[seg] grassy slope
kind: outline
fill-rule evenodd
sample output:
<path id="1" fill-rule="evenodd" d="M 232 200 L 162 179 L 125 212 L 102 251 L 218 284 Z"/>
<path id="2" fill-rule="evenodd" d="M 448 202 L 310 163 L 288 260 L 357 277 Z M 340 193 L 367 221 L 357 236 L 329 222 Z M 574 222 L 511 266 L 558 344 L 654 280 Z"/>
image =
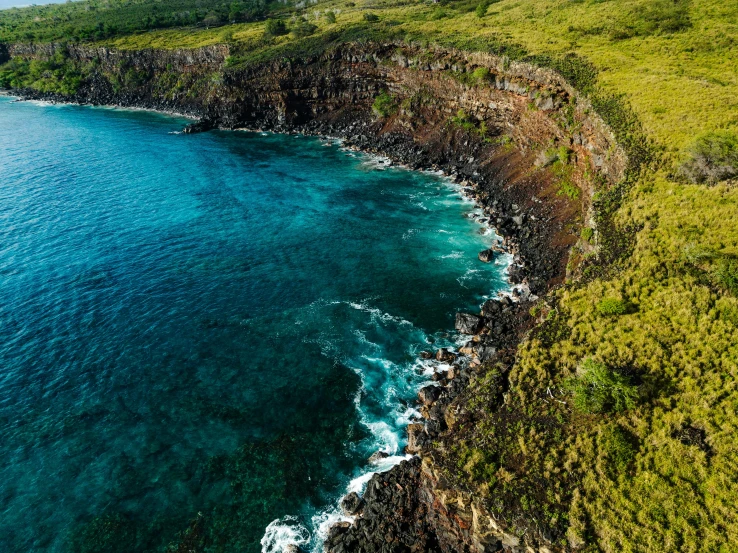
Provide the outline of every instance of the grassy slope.
<path id="1" fill-rule="evenodd" d="M 474 441 L 454 453 L 460 459 L 457 476 L 491 495 L 520 495 L 536 487 L 519 508 L 541 518 L 540 523 L 567 528 L 566 540 L 608 551 L 738 551 L 738 442 L 735 437 L 738 424 L 738 301 L 724 276 L 731 255 L 738 255 L 738 189 L 725 183 L 712 187 L 676 182 L 669 174 L 698 134 L 723 128 L 738 132 L 738 4 L 721 0 L 696 0 L 684 5 L 692 25 L 675 32 L 639 29 L 637 13 L 660 0 L 503 0 L 489 6 L 483 19 L 474 14 L 475 3 L 440 6 L 411 3 L 357 1 L 354 7 L 341 0 L 312 5 L 304 12 L 319 25 L 318 35 L 360 25 L 363 36 L 379 30 L 409 39 L 463 45 L 502 41 L 521 45 L 532 54 L 575 52 L 592 61 L 600 71 L 598 84 L 605 92 L 623 94 L 662 153 L 660 165 L 644 173 L 629 191 L 615 218 L 621 226 L 636 229 L 633 252 L 604 277 L 563 288 L 539 308 L 550 331 L 535 334 L 521 348 L 519 362 L 512 372 L 508 409 L 520 416 L 513 440 L 507 440 L 492 426 L 479 426 Z M 164 30 L 109 39 L 107 43 L 120 48 L 197 46 L 227 41 L 237 44 L 246 60 L 314 46 L 317 39 L 282 37 L 268 44 L 259 42 L 264 24 L 256 22 L 206 30 Z M 635 377 L 641 394 L 637 407 L 620 413 L 586 414 L 573 409 L 563 385 L 585 358 L 591 358 Z M 602 315 L 596 307 L 604 297 L 621 299 L 629 308 L 621 315 Z M 336 24 L 328 24 L 316 11 L 338 10 Z M 367 10 L 380 16 L 380 22 L 367 24 L 361 19 Z M 488 390 L 481 381 L 475 390 L 481 398 Z"/>

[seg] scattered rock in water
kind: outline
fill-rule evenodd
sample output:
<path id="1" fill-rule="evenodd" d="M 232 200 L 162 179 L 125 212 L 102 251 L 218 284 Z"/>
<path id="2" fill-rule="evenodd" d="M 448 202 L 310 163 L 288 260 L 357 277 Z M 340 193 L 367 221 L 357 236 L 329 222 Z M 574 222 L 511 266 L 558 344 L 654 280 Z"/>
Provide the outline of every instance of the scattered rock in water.
<path id="1" fill-rule="evenodd" d="M 463 355 L 469 356 L 473 355 L 475 342 L 471 341 L 468 341 L 463 347 L 459 348 L 459 353 Z"/>
<path id="2" fill-rule="evenodd" d="M 283 548 L 282 553 L 305 553 L 305 550 L 299 546 L 295 544 L 288 544 Z"/>
<path id="3" fill-rule="evenodd" d="M 380 450 L 378 450 L 369 457 L 368 462 L 372 464 L 376 464 L 377 463 L 381 460 L 386 458 L 390 455 L 384 451 Z"/>
<path id="4" fill-rule="evenodd" d="M 347 495 L 341 500 L 341 508 L 344 513 L 348 516 L 354 516 L 360 513 L 364 505 L 364 501 L 356 492 L 352 492 Z"/>
<path id="5" fill-rule="evenodd" d="M 432 374 L 431 379 L 436 382 L 438 382 L 446 379 L 447 377 L 447 371 L 437 371 Z"/>
<path id="6" fill-rule="evenodd" d="M 431 352 L 425 351 L 421 351 L 419 354 L 420 358 L 427 360 L 431 359 L 433 358 L 433 354 Z"/>
<path id="7" fill-rule="evenodd" d="M 494 250 L 490 248 L 482 251 L 478 253 L 478 259 L 483 262 L 488 263 L 492 262 L 494 259 L 495 254 L 495 250 Z"/>
<path id="8" fill-rule="evenodd" d="M 184 127 L 185 128 L 181 131 L 185 134 L 194 134 L 208 131 L 216 127 L 217 123 L 211 119 L 204 118 L 199 121 L 190 124 Z"/>
<path id="9" fill-rule="evenodd" d="M 476 315 L 465 313 L 457 313 L 456 315 L 455 326 L 456 330 L 464 334 L 475 335 L 483 328 L 485 321 L 482 317 Z"/>
<path id="10" fill-rule="evenodd" d="M 442 362 L 449 362 L 455 360 L 455 355 L 446 348 L 440 348 L 436 353 L 435 357 L 437 361 Z"/>
<path id="11" fill-rule="evenodd" d="M 458 376 L 460 369 L 461 368 L 457 365 L 452 365 L 448 371 L 447 372 L 447 379 L 452 380 Z"/>

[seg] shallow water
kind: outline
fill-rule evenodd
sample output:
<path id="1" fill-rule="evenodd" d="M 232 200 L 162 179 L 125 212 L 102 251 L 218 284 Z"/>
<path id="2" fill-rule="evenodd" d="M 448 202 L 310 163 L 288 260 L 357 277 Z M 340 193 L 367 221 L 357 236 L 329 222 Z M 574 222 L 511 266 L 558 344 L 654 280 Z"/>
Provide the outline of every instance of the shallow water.
<path id="1" fill-rule="evenodd" d="M 377 448 L 401 456 L 404 426 L 413 414 L 413 397 L 432 369 L 417 362 L 418 350 L 454 343 L 453 316 L 458 309 L 473 309 L 504 286 L 504 265 L 480 264 L 475 255 L 496 238 L 469 217 L 475 207 L 441 176 L 385 167 L 379 159 L 342 150 L 338 144 L 313 138 L 241 132 L 214 132 L 190 136 L 175 134 L 186 121 L 153 113 L 37 104 L 0 97 L 0 514 L 0 551 L 163 552 L 170 544 L 206 545 L 209 552 L 270 552 L 293 540 L 318 547 L 320 523 L 336 516 L 335 504 L 348 487 L 359 489 L 371 469 L 365 461 Z"/>

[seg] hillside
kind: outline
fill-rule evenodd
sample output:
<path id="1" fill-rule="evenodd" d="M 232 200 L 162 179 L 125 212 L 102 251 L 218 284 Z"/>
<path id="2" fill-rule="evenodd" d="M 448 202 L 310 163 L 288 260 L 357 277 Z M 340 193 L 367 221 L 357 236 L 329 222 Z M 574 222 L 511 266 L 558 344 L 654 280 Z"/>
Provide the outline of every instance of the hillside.
<path id="1" fill-rule="evenodd" d="M 552 537 L 553 547 L 582 551 L 732 551 L 738 549 L 738 385 L 738 4 L 713 0 L 547 0 L 455 1 L 435 3 L 330 0 L 297 4 L 199 1 L 123 2 L 85 0 L 68 4 L 0 11 L 0 44 L 68 42 L 123 51 L 170 50 L 227 44 L 224 74 L 246 73 L 262 64 L 321 54 L 341 44 L 395 43 L 426 51 L 431 64 L 435 50 L 493 53 L 507 64 L 518 60 L 559 72 L 611 129 L 630 161 L 620 182 L 608 183 L 585 171 L 580 175 L 558 143 L 536 145 L 544 153 L 559 148 L 548 169 L 562 181 L 563 196 L 582 203 L 584 218 L 573 223 L 580 237 L 569 258 L 568 278 L 529 309 L 537 324 L 519 346 L 511 370 L 499 362 L 487 363 L 455 401 L 467 422 L 450 421 L 452 430 L 435 440 L 430 456 L 452 484 L 484 502 L 517 535 L 538 532 Z M 0 87 L 72 96 L 97 68 L 57 54 L 48 60 L 14 57 L 0 67 Z M 492 87 L 484 73 L 447 73 L 468 88 Z M 116 86 L 134 88 L 145 77 L 122 65 Z M 175 74 L 169 86 L 205 94 L 209 85 L 180 80 Z M 389 119 L 398 108 L 391 97 L 380 96 L 375 111 Z M 574 172 L 595 187 L 590 211 L 585 187 L 572 188 Z M 481 134 L 460 112 L 454 122 L 471 134 Z M 572 119 L 567 130 L 575 133 L 577 121 Z"/>

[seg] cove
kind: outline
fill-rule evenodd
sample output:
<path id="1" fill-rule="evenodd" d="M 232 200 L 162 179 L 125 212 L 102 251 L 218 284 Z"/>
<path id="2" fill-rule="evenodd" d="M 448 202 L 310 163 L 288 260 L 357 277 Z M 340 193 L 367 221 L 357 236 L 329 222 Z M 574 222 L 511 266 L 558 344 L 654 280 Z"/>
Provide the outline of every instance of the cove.
<path id="1" fill-rule="evenodd" d="M 428 380 L 432 364 L 419 362 L 419 351 L 454 344 L 453 317 L 458 310 L 471 310 L 506 286 L 503 264 L 482 264 L 476 257 L 496 236 L 472 219 L 475 208 L 442 176 L 389 167 L 380 159 L 343 150 L 336 142 L 307 137 L 219 131 L 189 136 L 176 134 L 187 121 L 155 113 L 37 104 L 0 97 L 0 391 L 0 550 L 30 552 L 173 551 L 195 539 L 221 552 L 271 550 L 292 539 L 317 548 L 320 522 L 334 516 L 337 499 L 371 469 L 366 459 L 379 449 L 395 457 L 402 453 L 404 426 L 413 417 L 416 391 Z"/>

